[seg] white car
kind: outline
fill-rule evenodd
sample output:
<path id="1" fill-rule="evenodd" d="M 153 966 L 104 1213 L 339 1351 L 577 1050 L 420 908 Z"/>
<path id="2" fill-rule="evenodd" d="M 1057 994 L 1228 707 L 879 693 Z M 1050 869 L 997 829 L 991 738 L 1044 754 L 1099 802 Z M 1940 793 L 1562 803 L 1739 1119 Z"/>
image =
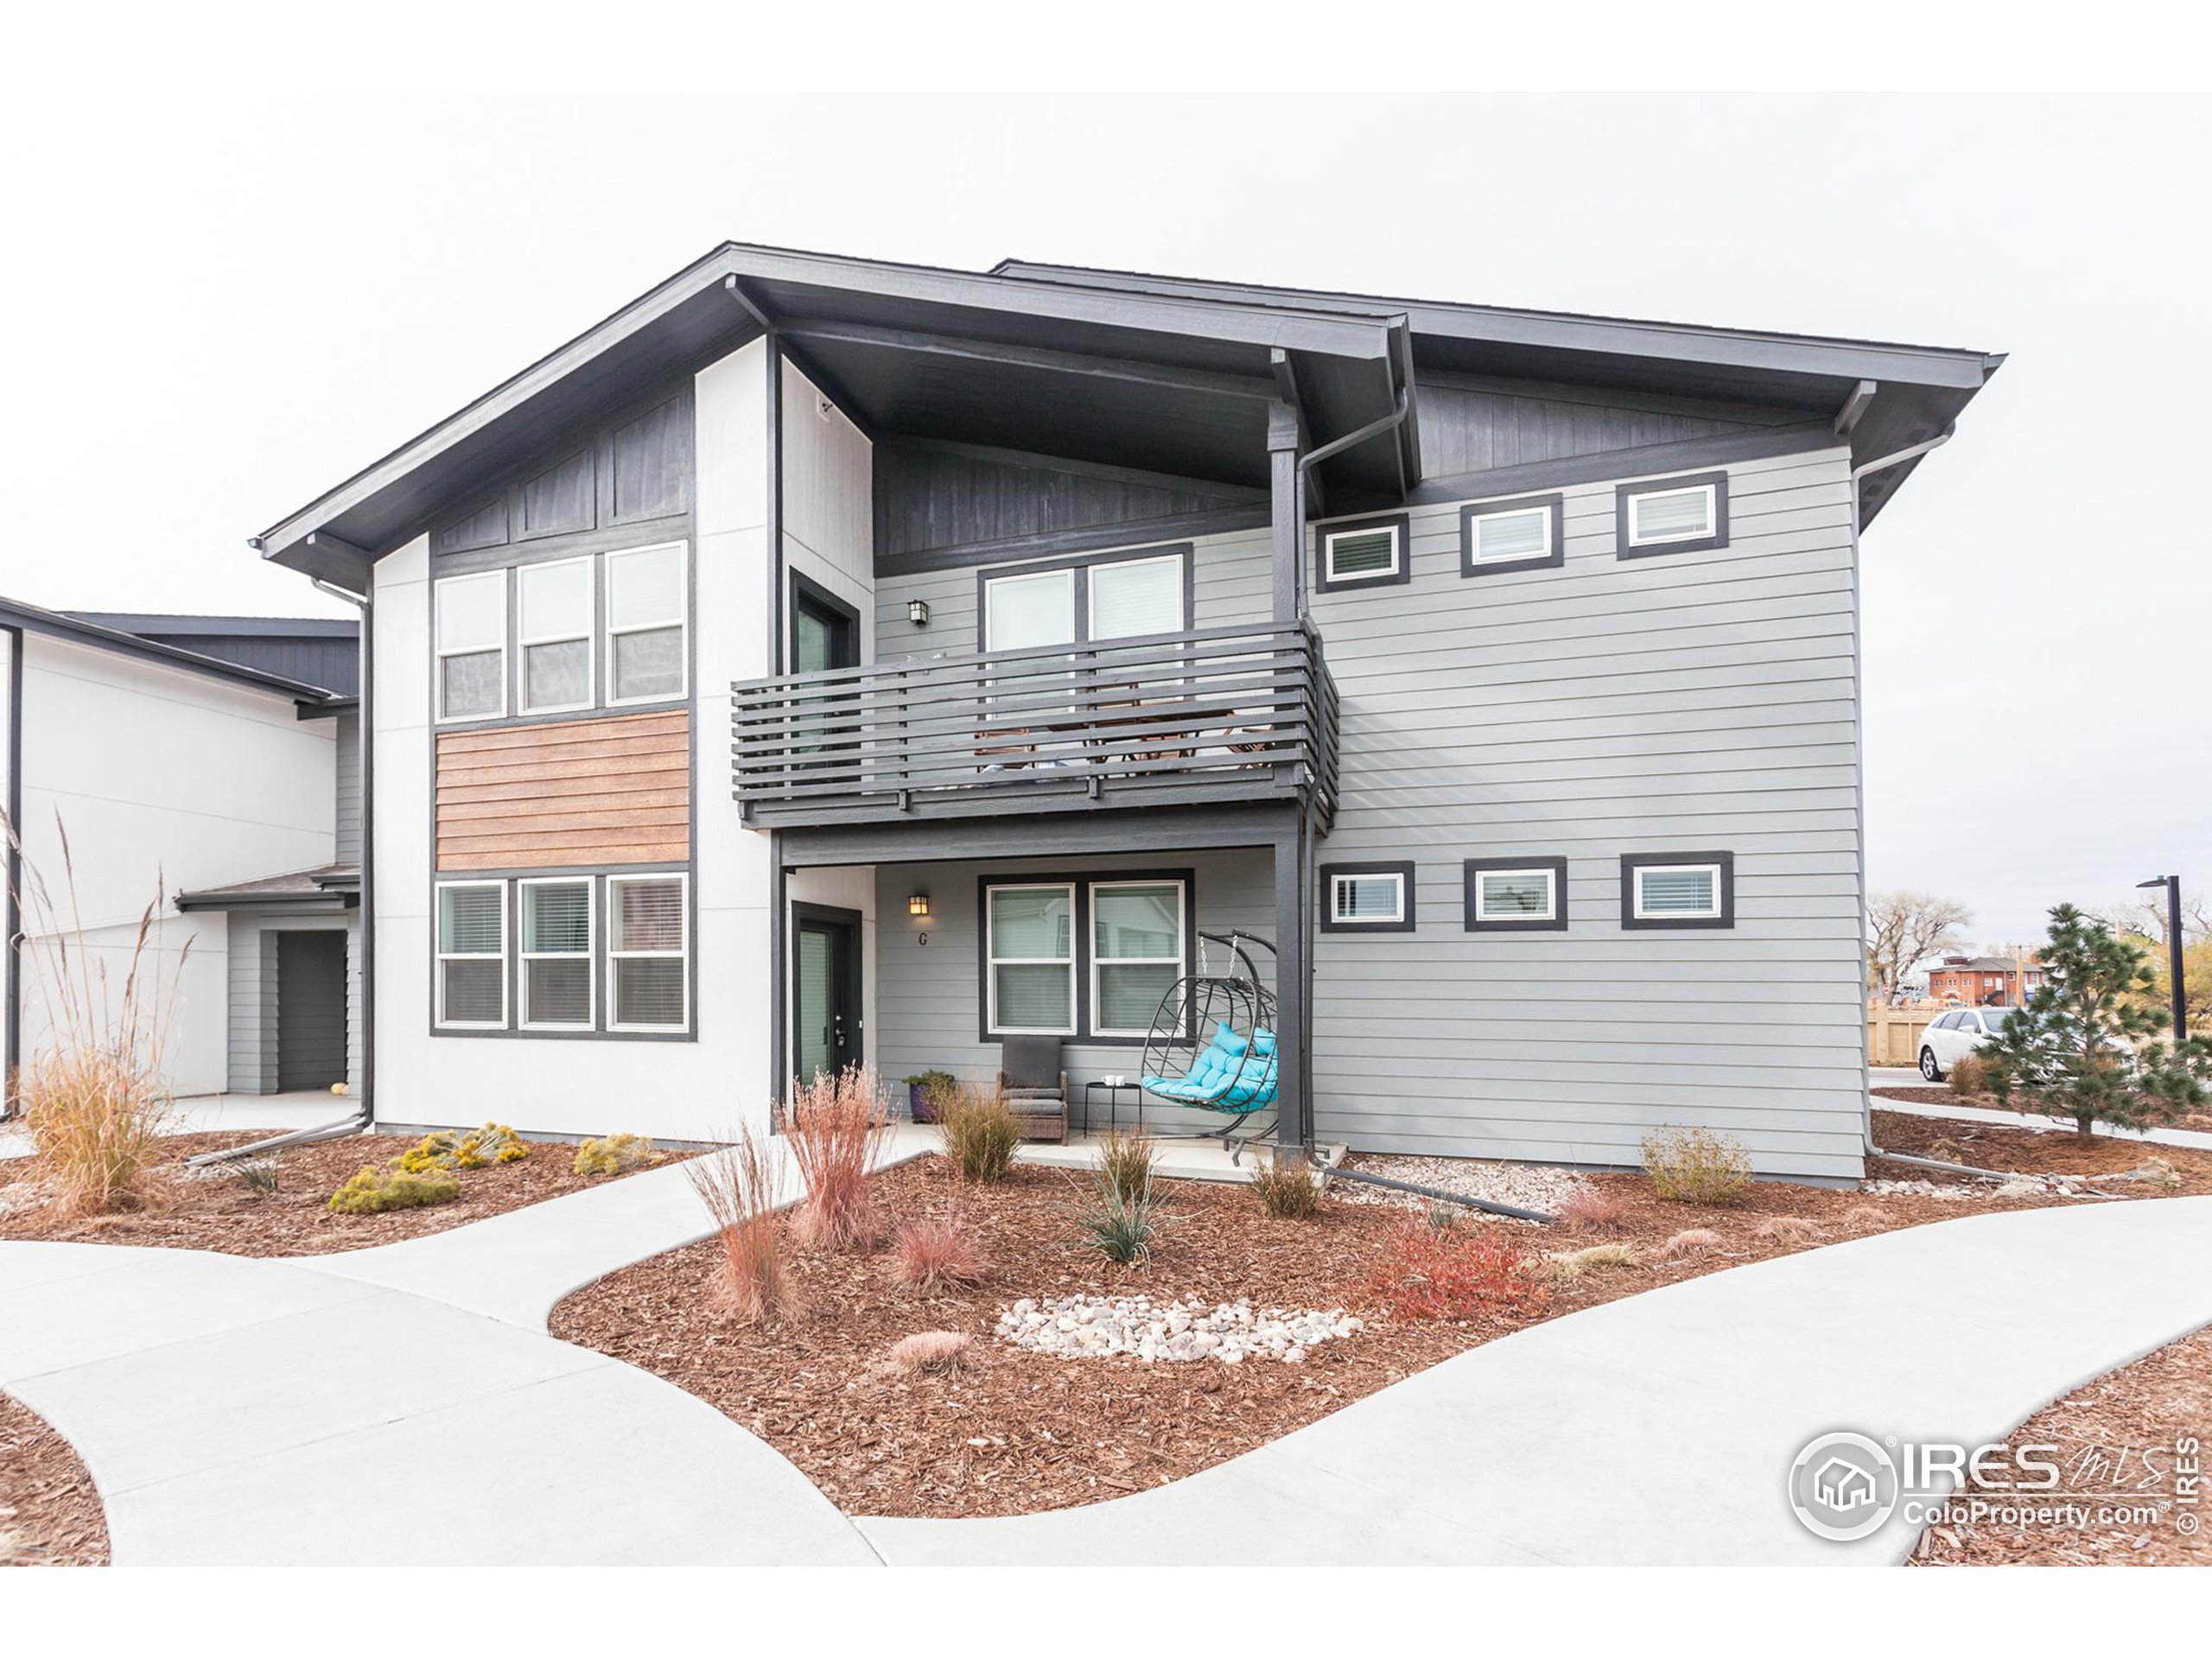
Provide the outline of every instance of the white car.
<path id="1" fill-rule="evenodd" d="M 2005 1018 L 2018 1010 L 2009 1006 L 1960 1008 L 1939 1016 L 1923 1031 L 1918 1061 L 1921 1074 L 1931 1083 L 1942 1081 L 1959 1058 L 1974 1052 L 1999 1033 Z"/>

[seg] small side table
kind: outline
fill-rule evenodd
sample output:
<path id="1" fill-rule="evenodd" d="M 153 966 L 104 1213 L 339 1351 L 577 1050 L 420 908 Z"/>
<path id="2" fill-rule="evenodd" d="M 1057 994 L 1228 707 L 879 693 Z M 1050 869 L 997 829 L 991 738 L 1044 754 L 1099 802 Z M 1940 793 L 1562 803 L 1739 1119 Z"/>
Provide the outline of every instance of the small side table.
<path id="1" fill-rule="evenodd" d="M 1091 1131 L 1092 1116 L 1091 1102 L 1096 1090 L 1105 1090 L 1109 1096 L 1109 1128 L 1118 1133 L 1118 1102 L 1120 1095 L 1125 1092 L 1132 1096 L 1137 1131 L 1141 1132 L 1142 1091 L 1139 1084 L 1110 1084 L 1102 1080 L 1094 1080 L 1084 1084 L 1083 1122 L 1084 1134 L 1088 1135 Z"/>

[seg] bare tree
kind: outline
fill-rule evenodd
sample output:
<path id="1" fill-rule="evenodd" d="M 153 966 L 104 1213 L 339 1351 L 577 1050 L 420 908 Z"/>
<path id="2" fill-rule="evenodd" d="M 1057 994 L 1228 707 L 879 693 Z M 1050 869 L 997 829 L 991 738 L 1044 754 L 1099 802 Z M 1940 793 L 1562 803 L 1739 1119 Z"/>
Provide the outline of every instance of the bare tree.
<path id="1" fill-rule="evenodd" d="M 1916 890 L 1892 890 L 1869 894 L 1867 912 L 1869 971 L 1880 995 L 1892 1005 L 1898 1001 L 1903 977 L 1916 962 L 1938 952 L 1959 950 L 1964 947 L 1955 931 L 1971 923 L 1971 912 L 1965 905 Z"/>
<path id="2" fill-rule="evenodd" d="M 2088 912 L 2092 919 L 2116 932 L 2145 939 L 2162 949 L 2168 944 L 2167 893 L 2163 887 L 2137 892 Z M 2202 893 L 2183 893 L 2182 906 L 2182 930 L 2184 941 L 2212 938 L 2212 909 Z"/>

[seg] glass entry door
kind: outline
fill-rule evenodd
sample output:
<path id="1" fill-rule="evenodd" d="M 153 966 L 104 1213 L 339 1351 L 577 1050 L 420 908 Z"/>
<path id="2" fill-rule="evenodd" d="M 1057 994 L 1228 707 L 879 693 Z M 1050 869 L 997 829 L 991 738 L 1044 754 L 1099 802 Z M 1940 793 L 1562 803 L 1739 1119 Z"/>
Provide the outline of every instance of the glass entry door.
<path id="1" fill-rule="evenodd" d="M 857 912 L 795 904 L 793 1027 L 793 1072 L 801 1084 L 863 1063 L 863 1039 L 861 995 L 861 918 Z"/>

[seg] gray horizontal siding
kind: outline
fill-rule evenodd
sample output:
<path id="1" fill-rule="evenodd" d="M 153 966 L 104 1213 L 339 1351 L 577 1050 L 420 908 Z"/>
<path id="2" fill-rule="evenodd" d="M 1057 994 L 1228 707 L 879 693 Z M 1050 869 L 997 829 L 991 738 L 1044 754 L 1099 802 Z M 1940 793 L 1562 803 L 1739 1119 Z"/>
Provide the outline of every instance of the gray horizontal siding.
<path id="1" fill-rule="evenodd" d="M 277 1085 L 277 1023 L 280 1019 L 276 935 L 283 931 L 328 931 L 342 927 L 346 935 L 347 1077 L 350 1089 L 359 1089 L 364 1036 L 358 911 L 342 916 L 269 917 L 234 912 L 227 917 L 227 1089 L 233 1093 L 274 1093 Z"/>
<path id="2" fill-rule="evenodd" d="M 335 860 L 340 862 L 358 864 L 361 855 L 362 808 L 360 751 L 359 715 L 352 712 L 337 715 L 336 742 Z"/>

